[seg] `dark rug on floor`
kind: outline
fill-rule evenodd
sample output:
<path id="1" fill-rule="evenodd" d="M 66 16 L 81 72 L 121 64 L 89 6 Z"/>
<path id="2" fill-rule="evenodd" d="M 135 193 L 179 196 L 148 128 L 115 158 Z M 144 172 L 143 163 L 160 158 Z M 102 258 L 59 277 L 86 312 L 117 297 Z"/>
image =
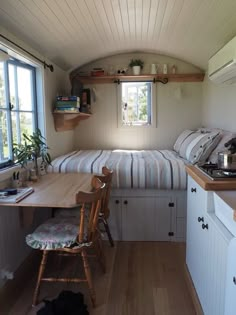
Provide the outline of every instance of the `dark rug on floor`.
<path id="1" fill-rule="evenodd" d="M 83 294 L 79 292 L 75 293 L 71 291 L 62 291 L 57 298 L 51 301 L 44 300 L 45 304 L 45 306 L 38 311 L 37 314 L 38 315 L 89 315 L 89 313 L 87 309 L 87 305 L 84 302 Z"/>

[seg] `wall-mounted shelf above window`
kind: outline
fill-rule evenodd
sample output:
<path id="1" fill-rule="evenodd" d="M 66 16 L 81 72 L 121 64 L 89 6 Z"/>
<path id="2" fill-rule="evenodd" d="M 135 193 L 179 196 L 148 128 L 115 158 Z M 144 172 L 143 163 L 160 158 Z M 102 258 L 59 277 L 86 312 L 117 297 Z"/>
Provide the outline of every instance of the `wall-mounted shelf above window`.
<path id="1" fill-rule="evenodd" d="M 92 114 L 84 113 L 63 113 L 53 112 L 55 129 L 57 131 L 65 131 L 74 129 L 78 124 L 80 121 L 81 120 L 88 119 L 91 115 Z"/>
<path id="2" fill-rule="evenodd" d="M 88 84 L 109 83 L 113 83 L 118 80 L 123 81 L 128 80 L 130 81 L 134 79 L 141 80 L 152 80 L 156 79 L 157 80 L 159 79 L 164 80 L 166 77 L 168 80 L 168 82 L 200 82 L 204 80 L 205 73 L 189 73 L 187 74 L 161 74 L 153 75 L 149 74 L 139 75 L 121 75 L 99 76 L 76 76 L 77 80 L 84 84 Z"/>

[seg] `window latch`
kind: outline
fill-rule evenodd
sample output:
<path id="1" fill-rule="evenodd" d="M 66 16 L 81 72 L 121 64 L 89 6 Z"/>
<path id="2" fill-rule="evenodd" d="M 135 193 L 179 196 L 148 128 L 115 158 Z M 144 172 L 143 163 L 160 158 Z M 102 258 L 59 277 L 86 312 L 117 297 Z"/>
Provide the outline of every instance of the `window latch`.
<path id="1" fill-rule="evenodd" d="M 10 103 L 9 104 L 9 108 L 10 110 L 14 109 L 14 105 Z"/>

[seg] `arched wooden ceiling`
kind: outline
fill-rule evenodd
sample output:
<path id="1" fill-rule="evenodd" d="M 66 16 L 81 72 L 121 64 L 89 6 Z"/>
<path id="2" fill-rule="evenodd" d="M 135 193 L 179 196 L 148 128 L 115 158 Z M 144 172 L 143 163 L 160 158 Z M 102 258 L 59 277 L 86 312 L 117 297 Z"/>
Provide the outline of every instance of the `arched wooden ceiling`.
<path id="1" fill-rule="evenodd" d="M 0 26 L 7 30 L 63 69 L 68 71 L 98 58 L 123 52 L 138 51 L 152 52 L 172 56 L 191 63 L 203 69 L 207 68 L 208 59 L 220 48 L 236 35 L 236 0 L 231 0 L 0 0 Z"/>

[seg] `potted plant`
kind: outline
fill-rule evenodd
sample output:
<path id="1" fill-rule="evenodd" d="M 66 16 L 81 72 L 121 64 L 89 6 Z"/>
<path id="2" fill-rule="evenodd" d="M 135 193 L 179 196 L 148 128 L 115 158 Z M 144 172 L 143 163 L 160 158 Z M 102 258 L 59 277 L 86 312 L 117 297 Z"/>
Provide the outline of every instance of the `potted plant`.
<path id="1" fill-rule="evenodd" d="M 139 75 L 142 68 L 143 68 L 144 62 L 140 59 L 131 59 L 129 65 L 129 67 L 131 67 L 133 71 L 134 76 L 135 75 Z"/>
<path id="2" fill-rule="evenodd" d="M 14 144 L 13 150 L 14 158 L 15 163 L 19 163 L 22 167 L 26 166 L 28 162 L 33 161 L 34 165 L 34 170 L 36 174 L 36 180 L 40 172 L 39 171 L 38 158 L 41 158 L 40 168 L 46 171 L 46 167 L 50 164 L 51 164 L 51 157 L 49 153 L 48 152 L 49 147 L 47 145 L 45 141 L 46 140 L 42 135 L 40 129 L 36 129 L 36 131 L 32 133 L 34 134 L 28 136 L 24 132 L 23 135 L 23 139 L 22 143 L 18 144 Z"/>

